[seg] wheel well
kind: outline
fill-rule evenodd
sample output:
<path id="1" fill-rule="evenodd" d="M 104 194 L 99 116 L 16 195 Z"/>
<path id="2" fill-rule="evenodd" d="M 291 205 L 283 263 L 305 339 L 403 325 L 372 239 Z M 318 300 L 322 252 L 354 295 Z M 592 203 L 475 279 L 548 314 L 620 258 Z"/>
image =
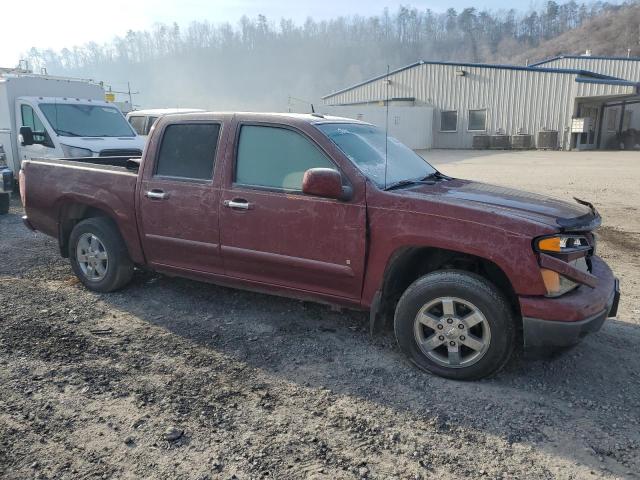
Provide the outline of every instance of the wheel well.
<path id="1" fill-rule="evenodd" d="M 71 232 L 77 223 L 85 219 L 95 217 L 106 217 L 110 218 L 109 214 L 103 210 L 83 204 L 77 203 L 69 203 L 64 205 L 60 211 L 58 237 L 60 252 L 64 258 L 68 258 L 68 243 Z"/>
<path id="2" fill-rule="evenodd" d="M 376 314 L 378 325 L 388 324 L 392 321 L 397 303 L 404 292 L 415 280 L 427 274 L 438 270 L 449 269 L 461 270 L 476 273 L 492 283 L 503 293 L 519 319 L 519 304 L 517 296 L 509 279 L 502 269 L 493 262 L 484 258 L 464 253 L 444 249 L 427 247 L 409 247 L 397 252 L 393 255 L 385 271 L 378 309 Z"/>

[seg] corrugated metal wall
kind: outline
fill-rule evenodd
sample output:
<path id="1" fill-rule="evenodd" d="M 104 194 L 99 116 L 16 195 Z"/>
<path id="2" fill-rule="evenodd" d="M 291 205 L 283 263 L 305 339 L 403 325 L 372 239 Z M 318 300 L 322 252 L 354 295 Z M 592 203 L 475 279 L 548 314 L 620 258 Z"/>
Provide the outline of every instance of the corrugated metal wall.
<path id="1" fill-rule="evenodd" d="M 576 112 L 576 97 L 619 95 L 633 94 L 634 87 L 576 82 L 576 74 L 474 66 L 463 66 L 424 63 L 389 75 L 391 81 L 388 88 L 383 78 L 328 97 L 323 100 L 326 105 L 340 105 L 380 101 L 389 98 L 415 97 L 417 103 L 423 103 L 434 107 L 434 125 L 433 148 L 472 148 L 473 136 L 483 132 L 469 131 L 468 124 L 469 110 L 487 109 L 486 134 L 504 133 L 511 136 L 520 133 L 533 135 L 535 139 L 539 131 L 546 129 L 557 130 L 561 147 L 568 141 L 571 118 Z M 441 111 L 454 110 L 458 112 L 457 130 L 453 132 L 442 132 L 440 128 Z M 464 71 L 464 77 L 457 74 L 460 70 Z"/>
<path id="2" fill-rule="evenodd" d="M 635 95 L 635 87 L 628 85 L 616 85 L 597 83 L 590 83 L 576 82 L 576 87 L 574 93 L 574 97 L 599 97 L 616 96 Z"/>
<path id="3" fill-rule="evenodd" d="M 543 128 L 559 130 L 561 139 L 564 128 L 568 126 L 574 109 L 575 75 L 526 71 L 522 70 L 475 67 L 458 67 L 453 65 L 423 64 L 391 75 L 388 96 L 392 98 L 403 97 L 415 97 L 417 101 L 434 106 L 434 148 L 471 148 L 474 134 L 481 133 L 468 130 L 468 110 L 487 109 L 487 134 L 494 134 L 500 131 L 510 135 L 522 132 L 534 135 Z M 381 79 L 325 99 L 326 104 L 345 104 L 383 100 L 387 96 L 385 80 Z M 440 112 L 455 109 L 458 113 L 457 132 L 440 132 Z M 455 70 L 464 70 L 465 76 L 458 76 Z"/>
<path id="4" fill-rule="evenodd" d="M 570 57 L 554 59 L 538 66 L 547 68 L 562 68 L 586 70 L 623 79 L 633 81 L 640 82 L 640 60 L 630 59 L 608 59 L 584 56 L 585 57 L 574 58 Z"/>

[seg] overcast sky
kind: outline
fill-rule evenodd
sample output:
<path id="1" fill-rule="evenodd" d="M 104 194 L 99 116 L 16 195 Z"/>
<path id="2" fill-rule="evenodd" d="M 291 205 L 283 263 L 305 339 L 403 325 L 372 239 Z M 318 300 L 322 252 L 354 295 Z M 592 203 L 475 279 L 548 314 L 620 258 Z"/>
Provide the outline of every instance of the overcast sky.
<path id="1" fill-rule="evenodd" d="M 524 10 L 541 5 L 542 1 L 485 0 L 481 2 L 469 0 L 417 0 L 393 3 L 387 0 L 182 0 L 112 0 L 97 3 L 84 0 L 29 0 L 21 2 L 14 0 L 3 0 L 2 5 L 2 24 L 0 28 L 0 66 L 12 67 L 16 65 L 22 53 L 33 47 L 59 49 L 92 41 L 101 43 L 123 34 L 128 30 L 146 29 L 156 22 L 187 24 L 194 20 L 208 20 L 215 23 L 230 22 L 234 25 L 243 14 L 253 17 L 261 13 L 272 19 L 289 18 L 301 23 L 308 15 L 320 20 L 341 15 L 359 14 L 365 16 L 381 13 L 386 5 L 394 12 L 400 4 L 411 5 L 421 9 L 429 8 L 439 12 L 451 7 L 458 9 L 470 6 L 492 9 L 516 8 Z"/>

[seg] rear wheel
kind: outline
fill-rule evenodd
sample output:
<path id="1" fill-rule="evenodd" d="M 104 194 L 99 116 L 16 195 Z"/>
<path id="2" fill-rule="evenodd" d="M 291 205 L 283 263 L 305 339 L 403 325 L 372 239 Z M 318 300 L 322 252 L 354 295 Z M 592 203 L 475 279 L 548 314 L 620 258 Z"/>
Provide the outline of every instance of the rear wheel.
<path id="1" fill-rule="evenodd" d="M 69 256 L 73 270 L 83 284 L 90 289 L 99 292 L 110 292 L 121 288 L 131 280 L 134 268 L 127 251 L 126 246 L 115 224 L 111 219 L 103 217 L 94 217 L 82 221 L 75 226 L 71 233 L 69 241 Z"/>
<path id="2" fill-rule="evenodd" d="M 442 271 L 429 274 L 417 280 L 405 292 L 397 305 L 394 327 L 399 346 L 412 362 L 420 368 L 444 377 L 463 380 L 477 379 L 494 374 L 504 366 L 510 357 L 515 343 L 515 326 L 512 312 L 503 294 L 492 284 L 478 275 L 460 271 Z"/>

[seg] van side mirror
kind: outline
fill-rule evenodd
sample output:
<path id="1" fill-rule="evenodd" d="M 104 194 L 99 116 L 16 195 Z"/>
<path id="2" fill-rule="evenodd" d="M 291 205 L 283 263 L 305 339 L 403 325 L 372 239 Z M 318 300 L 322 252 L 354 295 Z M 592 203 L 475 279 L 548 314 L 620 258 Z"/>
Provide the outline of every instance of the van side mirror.
<path id="1" fill-rule="evenodd" d="M 19 130 L 19 139 L 21 146 L 27 146 L 32 145 L 35 143 L 34 139 L 34 135 L 32 129 L 27 126 L 21 126 Z"/>
<path id="2" fill-rule="evenodd" d="M 336 170 L 328 168 L 312 168 L 305 172 L 302 183 L 302 191 L 304 194 L 327 198 L 343 200 L 350 200 L 352 193 L 352 188 L 343 186 L 342 175 Z"/>

